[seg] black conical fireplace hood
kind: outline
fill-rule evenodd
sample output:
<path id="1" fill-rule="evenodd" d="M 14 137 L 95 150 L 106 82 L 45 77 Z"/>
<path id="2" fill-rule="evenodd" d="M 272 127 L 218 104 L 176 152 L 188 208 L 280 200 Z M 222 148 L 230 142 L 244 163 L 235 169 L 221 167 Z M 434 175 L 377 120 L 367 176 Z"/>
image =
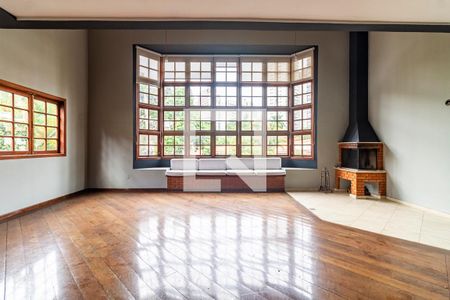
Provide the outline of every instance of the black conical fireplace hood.
<path id="1" fill-rule="evenodd" d="M 379 139 L 368 120 L 368 32 L 350 32 L 349 53 L 350 68 L 349 71 L 349 124 L 345 134 L 341 142 L 350 142 L 354 143 L 363 142 L 380 142 Z"/>

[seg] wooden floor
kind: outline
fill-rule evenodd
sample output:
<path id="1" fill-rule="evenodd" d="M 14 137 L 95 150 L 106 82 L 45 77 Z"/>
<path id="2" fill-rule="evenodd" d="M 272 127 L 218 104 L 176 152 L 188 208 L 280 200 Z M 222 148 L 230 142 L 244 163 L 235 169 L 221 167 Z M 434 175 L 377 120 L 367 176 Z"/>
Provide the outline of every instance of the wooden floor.
<path id="1" fill-rule="evenodd" d="M 98 192 L 86 194 L 0 225 L 0 274 L 1 278 L 0 293 L 7 299 L 101 299 L 105 298 L 122 299 L 207 299 L 211 298 L 230 299 L 427 299 L 449 299 L 450 252 L 323 222 L 315 217 L 285 194 L 227 194 Z"/>

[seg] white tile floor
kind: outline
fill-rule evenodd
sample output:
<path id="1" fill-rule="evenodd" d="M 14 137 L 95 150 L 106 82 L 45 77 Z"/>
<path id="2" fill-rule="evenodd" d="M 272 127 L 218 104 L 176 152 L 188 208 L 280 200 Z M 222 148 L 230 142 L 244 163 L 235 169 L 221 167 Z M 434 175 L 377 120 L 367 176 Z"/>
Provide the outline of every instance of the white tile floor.
<path id="1" fill-rule="evenodd" d="M 378 233 L 433 246 L 450 250 L 450 217 L 443 216 L 419 209 L 410 207 L 399 203 L 386 200 L 378 200 L 354 199 L 347 194 L 343 193 L 330 193 L 328 194 L 316 192 L 288 192 L 293 198 L 320 218 L 327 221 Z"/>

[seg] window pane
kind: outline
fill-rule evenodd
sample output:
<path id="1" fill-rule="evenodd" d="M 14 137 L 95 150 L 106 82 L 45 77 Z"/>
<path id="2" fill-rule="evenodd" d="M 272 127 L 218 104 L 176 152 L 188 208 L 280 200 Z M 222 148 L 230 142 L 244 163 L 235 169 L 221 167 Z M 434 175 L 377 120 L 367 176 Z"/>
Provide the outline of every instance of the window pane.
<path id="1" fill-rule="evenodd" d="M 11 106 L 12 106 L 12 97 L 13 99 L 12 93 L 0 90 L 0 105 Z"/>
<path id="2" fill-rule="evenodd" d="M 47 140 L 47 151 L 56 151 L 57 149 L 57 141 L 55 140 Z"/>
<path id="3" fill-rule="evenodd" d="M 237 62 L 216 62 L 216 81 L 221 82 L 236 82 L 237 80 Z"/>
<path id="4" fill-rule="evenodd" d="M 261 62 L 242 62 L 241 65 L 241 71 L 242 81 L 246 81 L 259 82 L 263 80 L 262 72 L 263 68 L 263 63 Z"/>
<path id="5" fill-rule="evenodd" d="M 289 62 L 268 62 L 267 65 L 267 81 L 272 82 L 288 82 L 289 80 Z"/>
<path id="6" fill-rule="evenodd" d="M 24 123 L 28 123 L 28 111 L 19 109 L 14 109 L 14 120 L 15 122 Z"/>
<path id="7" fill-rule="evenodd" d="M 0 122 L 0 136 L 12 136 L 12 123 L 8 122 Z"/>
<path id="8" fill-rule="evenodd" d="M 237 104 L 237 88 L 233 86 L 229 86 L 227 87 L 223 86 L 220 86 L 216 87 L 216 106 L 236 106 Z"/>
<path id="9" fill-rule="evenodd" d="M 211 106 L 211 87 L 209 86 L 191 86 L 190 89 L 190 105 L 193 106 Z"/>
<path id="10" fill-rule="evenodd" d="M 300 80 L 309 79 L 312 77 L 312 66 L 311 64 L 312 60 L 312 56 L 308 55 L 310 56 L 302 57 L 296 57 L 294 60 L 293 80 L 296 81 Z"/>
<path id="11" fill-rule="evenodd" d="M 57 128 L 49 127 L 47 129 L 47 137 L 50 138 L 57 138 Z"/>
<path id="12" fill-rule="evenodd" d="M 12 138 L 8 137 L 0 137 L 0 152 L 3 152 L 12 151 L 12 147 L 13 141 L 12 143 Z"/>
<path id="13" fill-rule="evenodd" d="M 47 103 L 47 112 L 48 114 L 57 115 L 58 111 L 57 110 L 57 105 L 53 103 Z"/>
<path id="14" fill-rule="evenodd" d="M 45 113 L 45 103 L 44 101 L 34 100 L 33 103 L 33 108 L 35 112 L 40 112 Z"/>
<path id="15" fill-rule="evenodd" d="M 46 125 L 46 119 L 45 114 L 38 113 L 34 113 L 34 116 L 33 121 L 35 125 Z"/>
<path id="16" fill-rule="evenodd" d="M 165 64 L 165 69 L 164 67 L 165 73 L 165 81 L 167 81 L 184 82 L 186 77 L 185 74 L 185 62 L 179 62 L 167 61 L 166 59 Z"/>
<path id="17" fill-rule="evenodd" d="M 33 137 L 36 138 L 46 138 L 46 128 L 42 126 L 35 126 L 33 132 Z"/>
<path id="18" fill-rule="evenodd" d="M 241 89 L 241 105 L 244 107 L 261 107 L 262 105 L 262 98 L 263 90 L 261 86 L 243 86 Z"/>
<path id="19" fill-rule="evenodd" d="M 28 151 L 28 138 L 15 138 L 14 141 L 14 150 L 17 151 L 21 152 Z"/>
<path id="20" fill-rule="evenodd" d="M 210 82 L 212 77 L 211 74 L 211 62 L 192 62 L 190 63 L 191 73 L 191 81 L 202 82 Z"/>
<path id="21" fill-rule="evenodd" d="M 34 151 L 46 151 L 46 143 L 45 139 L 36 139 L 35 137 L 34 141 L 33 146 Z"/>
<path id="22" fill-rule="evenodd" d="M 20 95 L 15 94 L 14 97 L 14 105 L 16 108 L 20 108 L 23 109 L 28 110 L 28 98 Z"/>
<path id="23" fill-rule="evenodd" d="M 11 107 L 1 106 L 0 107 L 0 121 L 12 121 L 12 120 L 13 112 L 12 114 L 13 109 Z"/>

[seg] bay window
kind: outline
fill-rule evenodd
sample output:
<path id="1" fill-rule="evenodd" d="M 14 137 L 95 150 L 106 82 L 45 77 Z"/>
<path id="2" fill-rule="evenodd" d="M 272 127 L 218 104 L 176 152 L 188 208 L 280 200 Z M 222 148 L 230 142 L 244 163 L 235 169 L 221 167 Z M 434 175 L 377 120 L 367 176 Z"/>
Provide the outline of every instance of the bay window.
<path id="1" fill-rule="evenodd" d="M 162 55 L 137 46 L 136 73 L 136 159 L 156 159 L 188 156 L 192 157 L 263 156 L 277 156 L 297 160 L 309 160 L 314 158 L 314 48 L 293 55 L 257 56 L 232 55 L 226 56 L 182 55 Z"/>

